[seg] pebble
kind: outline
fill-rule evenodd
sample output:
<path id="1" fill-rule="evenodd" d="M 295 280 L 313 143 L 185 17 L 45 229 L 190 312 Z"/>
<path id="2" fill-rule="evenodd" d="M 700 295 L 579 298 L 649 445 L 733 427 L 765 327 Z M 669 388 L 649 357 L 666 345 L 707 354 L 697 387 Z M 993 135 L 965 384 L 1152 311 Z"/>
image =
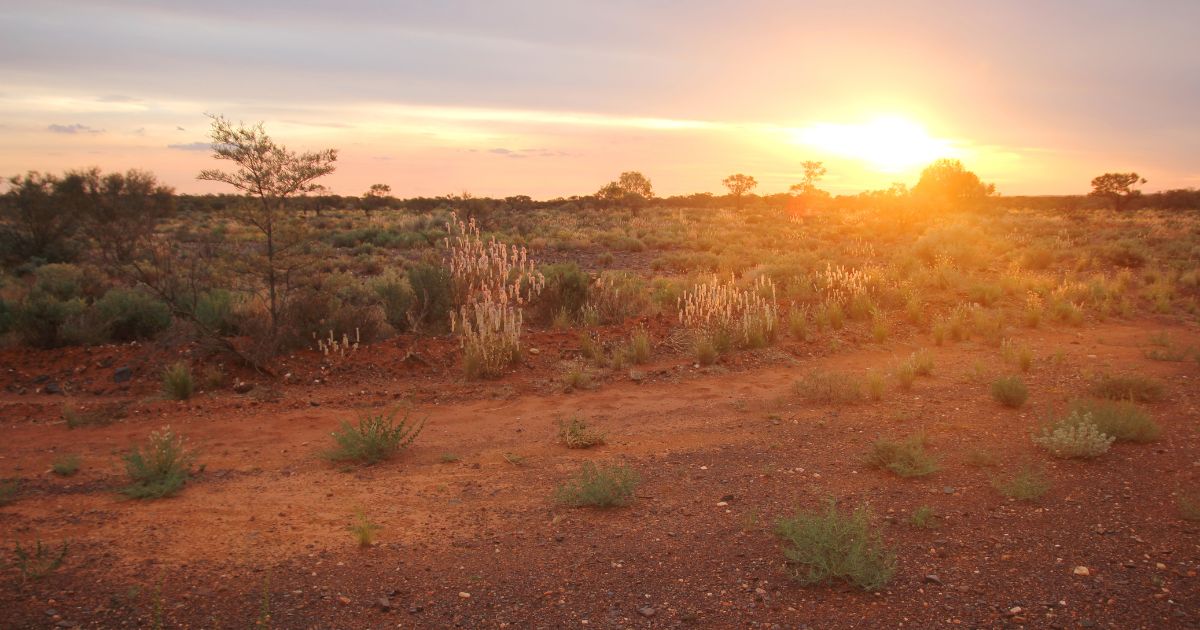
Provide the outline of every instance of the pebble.
<path id="1" fill-rule="evenodd" d="M 1073 571 L 1074 574 L 1080 576 L 1090 576 L 1090 570 L 1085 566 L 1076 566 Z"/>
<path id="2" fill-rule="evenodd" d="M 648 618 L 652 617 L 656 614 L 656 610 L 652 607 L 646 606 L 638 609 L 638 613 L 644 617 Z"/>
<path id="3" fill-rule="evenodd" d="M 940 579 L 936 574 L 929 574 L 924 576 L 924 582 L 934 584 L 941 586 L 943 583 Z"/>
<path id="4" fill-rule="evenodd" d="M 460 592 L 459 591 L 458 596 L 463 599 L 469 599 L 472 595 L 468 592 L 463 591 L 465 592 Z"/>
<path id="5" fill-rule="evenodd" d="M 338 601 L 344 605 L 347 605 L 351 603 L 351 601 L 348 597 L 344 596 L 338 596 Z"/>
<path id="6" fill-rule="evenodd" d="M 391 610 L 391 605 L 389 599 L 386 597 L 381 597 L 376 601 L 382 611 L 387 612 Z"/>

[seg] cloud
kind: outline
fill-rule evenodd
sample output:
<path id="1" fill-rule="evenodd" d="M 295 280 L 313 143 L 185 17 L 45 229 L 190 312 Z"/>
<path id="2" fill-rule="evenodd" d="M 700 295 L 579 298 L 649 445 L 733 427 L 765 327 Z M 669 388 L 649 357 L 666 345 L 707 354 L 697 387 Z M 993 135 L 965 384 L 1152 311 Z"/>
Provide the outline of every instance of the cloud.
<path id="1" fill-rule="evenodd" d="M 102 133 L 105 130 L 97 129 L 78 123 L 68 125 L 56 124 L 50 124 L 46 129 L 52 133 L 67 134 L 77 134 L 81 133 L 96 134 Z"/>
<path id="2" fill-rule="evenodd" d="M 210 151 L 213 146 L 211 142 L 206 142 L 200 141 L 198 142 L 170 144 L 166 148 L 185 151 Z"/>
<path id="3" fill-rule="evenodd" d="M 487 150 L 490 153 L 511 158 L 525 158 L 527 156 L 506 148 L 495 148 Z"/>

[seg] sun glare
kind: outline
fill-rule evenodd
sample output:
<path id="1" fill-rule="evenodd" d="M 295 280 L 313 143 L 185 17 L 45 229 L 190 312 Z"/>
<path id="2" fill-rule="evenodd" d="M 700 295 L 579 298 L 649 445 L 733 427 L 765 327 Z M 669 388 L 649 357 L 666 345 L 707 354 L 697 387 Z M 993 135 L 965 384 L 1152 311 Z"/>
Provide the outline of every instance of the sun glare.
<path id="1" fill-rule="evenodd" d="M 900 172 L 926 164 L 938 158 L 955 156 L 956 152 L 950 141 L 930 136 L 923 126 L 902 117 L 887 116 L 856 124 L 816 123 L 795 131 L 794 138 L 796 142 L 837 156 L 861 160 L 877 170 L 884 172 Z"/>

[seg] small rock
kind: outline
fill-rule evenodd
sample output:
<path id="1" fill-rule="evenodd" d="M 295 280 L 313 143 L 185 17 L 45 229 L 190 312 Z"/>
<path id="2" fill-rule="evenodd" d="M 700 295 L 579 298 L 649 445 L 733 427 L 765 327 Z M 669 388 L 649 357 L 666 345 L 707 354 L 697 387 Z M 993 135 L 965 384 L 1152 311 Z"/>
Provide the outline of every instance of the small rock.
<path id="1" fill-rule="evenodd" d="M 468 592 L 463 591 L 465 592 L 460 592 L 459 591 L 458 596 L 463 599 L 469 599 L 472 595 Z"/>
<path id="2" fill-rule="evenodd" d="M 946 494 L 954 494 L 955 492 L 955 488 L 950 486 L 947 486 L 943 488 L 943 492 Z"/>
<path id="3" fill-rule="evenodd" d="M 380 597 L 377 601 L 378 605 L 383 612 L 387 612 L 391 610 L 391 605 L 389 599 L 386 597 Z"/>
<path id="4" fill-rule="evenodd" d="M 924 576 L 924 582 L 941 586 L 944 584 L 936 574 L 929 574 Z"/>
<path id="5" fill-rule="evenodd" d="M 351 601 L 348 597 L 344 596 L 338 596 L 338 601 L 344 605 L 347 605 L 351 603 Z"/>
<path id="6" fill-rule="evenodd" d="M 1020 614 L 1023 612 L 1023 608 L 1019 606 L 1015 606 L 1008 609 L 1007 614 L 1009 616 L 1015 616 Z"/>
<path id="7" fill-rule="evenodd" d="M 655 616 L 656 610 L 652 607 L 646 606 L 638 609 L 638 613 L 644 617 L 649 618 Z"/>
<path id="8" fill-rule="evenodd" d="M 1073 571 L 1074 574 L 1080 576 L 1090 576 L 1090 570 L 1085 566 L 1076 566 Z"/>
<path id="9" fill-rule="evenodd" d="M 540 353 L 540 349 L 536 348 L 530 348 L 529 350 L 530 354 L 535 355 L 539 355 Z"/>
<path id="10" fill-rule="evenodd" d="M 132 369 L 127 366 L 123 366 L 116 369 L 113 374 L 113 381 L 117 383 L 129 382 L 132 378 Z"/>
<path id="11" fill-rule="evenodd" d="M 243 394 L 247 393 L 253 389 L 254 385 L 250 383 L 240 380 L 235 382 L 233 389 L 236 393 Z"/>
<path id="12" fill-rule="evenodd" d="M 56 382 L 50 382 L 45 386 L 44 391 L 47 394 L 62 394 L 63 391 L 60 385 Z"/>

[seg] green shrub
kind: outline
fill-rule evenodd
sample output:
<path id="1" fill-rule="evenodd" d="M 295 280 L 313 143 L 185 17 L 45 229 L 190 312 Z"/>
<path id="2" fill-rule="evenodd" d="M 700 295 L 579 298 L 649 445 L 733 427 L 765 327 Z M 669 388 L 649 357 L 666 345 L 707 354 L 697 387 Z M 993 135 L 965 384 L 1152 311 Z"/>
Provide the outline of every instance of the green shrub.
<path id="1" fill-rule="evenodd" d="M 535 304 L 535 311 L 540 321 L 549 322 L 561 312 L 572 320 L 577 319 L 588 300 L 590 281 L 588 274 L 580 269 L 575 262 L 548 265 L 541 268 L 545 281 L 545 285 Z"/>
<path id="2" fill-rule="evenodd" d="M 895 377 L 901 389 L 907 391 L 911 389 L 916 379 L 916 373 L 914 368 L 911 363 L 906 361 L 897 366 L 895 370 Z"/>
<path id="3" fill-rule="evenodd" d="M 902 477 L 911 477 L 924 476 L 937 471 L 939 467 L 935 459 L 924 451 L 926 440 L 923 434 L 917 434 L 909 437 L 902 441 L 880 438 L 873 443 L 866 460 L 867 464 L 873 467 L 889 470 Z"/>
<path id="4" fill-rule="evenodd" d="M 556 501 L 562 504 L 577 507 L 587 506 L 604 507 L 625 506 L 633 500 L 635 490 L 640 481 L 639 477 L 632 469 L 623 465 L 606 465 L 598 467 L 592 462 L 584 462 L 578 474 L 559 486 L 556 492 Z"/>
<path id="5" fill-rule="evenodd" d="M 1139 402 L 1154 402 L 1164 399 L 1164 389 L 1162 383 L 1150 378 L 1138 375 L 1103 375 L 1096 381 L 1091 390 L 1094 396 L 1116 400 L 1131 400 Z"/>
<path id="6" fill-rule="evenodd" d="M 445 329 L 449 324 L 449 314 L 453 306 L 453 294 L 450 272 L 444 266 L 422 263 L 409 268 L 406 274 L 413 294 L 413 300 L 409 319 L 415 327 L 426 329 L 439 330 Z"/>
<path id="7" fill-rule="evenodd" d="M 76 298 L 61 300 L 36 290 L 30 293 L 13 314 L 12 328 L 27 345 L 40 348 L 55 348 L 69 343 L 69 339 L 63 335 L 63 326 L 71 319 L 81 316 L 86 310 L 86 305 L 82 299 Z"/>
<path id="8" fill-rule="evenodd" d="M 1115 438 L 1101 432 L 1093 421 L 1090 414 L 1073 411 L 1068 417 L 1052 427 L 1044 428 L 1040 434 L 1033 437 L 1034 442 L 1055 456 L 1065 458 L 1094 458 L 1108 451 Z"/>
<path id="9" fill-rule="evenodd" d="M 404 276 L 391 270 L 371 280 L 371 287 L 377 296 L 383 309 L 385 318 L 389 324 L 397 331 L 407 330 L 409 326 L 409 317 L 415 301 L 415 296 L 408 279 Z"/>
<path id="10" fill-rule="evenodd" d="M 929 529 L 936 528 L 939 517 L 930 506 L 919 506 L 911 515 L 909 521 L 914 527 Z"/>
<path id="11" fill-rule="evenodd" d="M 1050 483 L 1042 469 L 1026 464 L 1017 470 L 1011 477 L 1005 478 L 996 477 L 991 483 L 1000 493 L 1009 498 L 1024 501 L 1031 501 L 1041 497 L 1050 489 Z"/>
<path id="12" fill-rule="evenodd" d="M 790 573 L 794 579 L 805 586 L 840 579 L 867 591 L 879 590 L 890 581 L 896 570 L 896 555 L 884 544 L 880 535 L 871 525 L 871 515 L 868 508 L 861 506 L 849 514 L 842 513 L 831 499 L 823 511 L 797 511 L 794 516 L 776 522 L 775 533 L 784 543 L 784 554 L 791 566 Z"/>
<path id="13" fill-rule="evenodd" d="M 996 379 L 991 386 L 991 393 L 994 399 L 1007 407 L 1014 408 L 1021 407 L 1026 401 L 1028 397 L 1028 391 L 1026 386 L 1021 378 L 1017 376 L 1006 376 Z"/>
<path id="14" fill-rule="evenodd" d="M 73 454 L 67 454 L 59 457 L 54 460 L 51 467 L 53 472 L 60 476 L 71 476 L 78 472 L 80 465 L 80 456 Z"/>
<path id="15" fill-rule="evenodd" d="M 354 537 L 360 547 L 367 547 L 371 546 L 378 531 L 381 529 L 379 525 L 371 521 L 363 510 L 359 509 L 356 513 L 354 522 L 348 528 Z"/>
<path id="16" fill-rule="evenodd" d="M 60 567 L 64 561 L 68 551 L 69 544 L 63 541 L 56 552 L 51 545 L 44 544 L 39 538 L 32 549 L 24 549 L 19 542 L 15 544 L 13 565 L 18 568 L 23 580 L 40 579 L 48 575 Z"/>
<path id="17" fill-rule="evenodd" d="M 165 368 L 163 375 L 163 393 L 172 400 L 188 400 L 194 392 L 194 379 L 189 365 L 183 361 L 178 361 Z"/>
<path id="18" fill-rule="evenodd" d="M 631 338 L 629 355 L 633 363 L 640 365 L 648 362 L 652 353 L 652 344 L 648 332 L 643 328 L 638 328 L 633 334 Z"/>
<path id="19" fill-rule="evenodd" d="M 1070 414 L 1077 416 L 1089 416 L 1100 432 L 1113 437 L 1117 440 L 1144 443 L 1154 441 L 1161 433 L 1160 427 L 1150 416 L 1148 412 L 1129 401 L 1091 400 L 1074 400 L 1070 406 Z"/>
<path id="20" fill-rule="evenodd" d="M 233 293 L 223 289 L 214 289 L 200 295 L 196 303 L 194 315 L 198 323 L 208 330 L 220 335 L 233 335 L 237 329 L 236 311 L 237 302 Z"/>
<path id="21" fill-rule="evenodd" d="M 185 484 L 189 475 L 189 468 L 194 459 L 194 453 L 187 449 L 183 437 L 172 432 L 168 426 L 151 433 L 145 446 L 137 447 L 124 456 L 126 470 L 133 483 L 122 489 L 122 493 L 134 499 L 157 499 L 171 496 L 177 493 Z"/>
<path id="22" fill-rule="evenodd" d="M 34 271 L 35 281 L 32 291 L 45 295 L 60 301 L 67 301 L 83 297 L 85 293 L 85 274 L 81 268 L 71 264 L 59 263 L 42 265 Z"/>
<path id="23" fill-rule="evenodd" d="M 113 288 L 92 306 L 108 338 L 117 341 L 127 341 L 150 338 L 169 327 L 171 320 L 171 312 L 166 304 L 140 291 L 122 288 Z"/>
<path id="24" fill-rule="evenodd" d="M 398 451 L 411 445 L 423 428 L 424 422 L 410 424 L 408 413 L 396 423 L 397 411 L 387 414 L 366 416 L 359 419 L 357 427 L 343 420 L 339 429 L 331 434 L 336 446 L 323 455 L 331 461 L 354 461 L 369 465 L 391 458 Z"/>
<path id="25" fill-rule="evenodd" d="M 0 506 L 5 506 L 10 504 L 15 501 L 20 489 L 21 484 L 19 479 L 12 479 L 10 480 L 0 481 Z"/>
<path id="26" fill-rule="evenodd" d="M 814 370 L 794 383 L 794 389 L 799 396 L 807 402 L 820 403 L 849 403 L 861 401 L 863 396 L 861 379 L 849 374 L 818 370 Z"/>
<path id="27" fill-rule="evenodd" d="M 586 421 L 577 416 L 573 416 L 569 421 L 559 421 L 559 438 L 568 448 L 577 449 L 587 448 L 605 443 L 605 435 L 601 432 L 595 430 L 587 425 Z"/>
<path id="28" fill-rule="evenodd" d="M 694 348 L 696 362 L 703 366 L 713 365 L 719 357 L 719 352 L 716 344 L 711 336 L 707 335 L 703 335 L 696 340 Z"/>

